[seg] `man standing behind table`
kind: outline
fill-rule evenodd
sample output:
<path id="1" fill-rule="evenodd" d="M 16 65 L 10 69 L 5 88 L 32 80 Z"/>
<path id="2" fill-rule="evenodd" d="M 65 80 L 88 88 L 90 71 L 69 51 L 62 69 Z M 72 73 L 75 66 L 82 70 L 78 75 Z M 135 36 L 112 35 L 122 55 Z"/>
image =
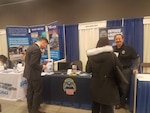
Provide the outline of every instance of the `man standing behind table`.
<path id="1" fill-rule="evenodd" d="M 43 70 L 47 68 L 46 65 L 42 65 L 40 64 L 41 56 L 41 49 L 45 49 L 46 47 L 49 43 L 47 39 L 45 38 L 40 38 L 39 40 L 30 46 L 28 48 L 26 52 L 25 63 L 25 67 L 23 76 L 27 79 L 28 83 L 27 94 L 27 102 L 28 112 L 31 113 L 45 113 L 40 111 L 39 110 L 41 98 L 42 88 L 42 83 L 41 74 L 42 70 Z"/>
<path id="2" fill-rule="evenodd" d="M 118 56 L 118 60 L 119 58 L 121 65 L 122 63 L 123 68 L 123 72 L 128 81 L 130 83 L 131 78 L 132 74 L 134 74 L 138 73 L 138 69 L 140 62 L 140 58 L 138 54 L 133 47 L 124 44 L 124 38 L 122 34 L 118 34 L 114 36 L 114 40 L 116 44 L 116 46 L 114 46 L 114 51 Z M 121 84 L 119 88 L 120 90 L 120 97 L 121 95 L 120 101 L 121 101 L 120 105 L 116 105 L 116 107 L 114 108 L 119 109 L 121 107 L 125 107 L 125 105 L 127 101 L 127 96 L 129 93 L 129 84 L 128 85 L 122 84 Z"/>

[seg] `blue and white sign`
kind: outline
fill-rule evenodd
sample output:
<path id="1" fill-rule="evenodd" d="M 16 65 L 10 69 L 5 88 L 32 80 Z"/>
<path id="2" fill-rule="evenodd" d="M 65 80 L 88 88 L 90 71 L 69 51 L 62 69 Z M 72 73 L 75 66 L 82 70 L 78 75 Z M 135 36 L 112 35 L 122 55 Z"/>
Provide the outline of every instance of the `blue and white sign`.
<path id="1" fill-rule="evenodd" d="M 54 23 L 49 23 L 51 24 L 47 25 L 49 38 L 50 46 L 50 55 L 51 59 L 56 60 L 54 61 L 60 60 L 60 56 L 59 41 L 59 36 L 57 26 L 57 22 L 52 22 Z"/>
<path id="2" fill-rule="evenodd" d="M 11 60 L 21 60 L 22 55 L 26 52 L 26 50 L 30 44 L 30 36 L 28 32 L 28 27 L 23 27 L 25 26 L 21 27 L 23 26 L 20 27 L 16 26 L 18 27 L 14 26 L 9 26 L 11 27 L 7 27 L 6 30 L 8 45 L 9 56 Z"/>
<path id="3" fill-rule="evenodd" d="M 37 41 L 41 38 L 46 38 L 46 34 L 45 25 L 40 25 L 42 26 L 30 26 L 29 30 L 31 39 L 31 44 L 35 43 Z M 42 55 L 42 59 L 47 59 L 48 57 L 48 51 L 46 47 L 43 51 Z"/>
<path id="4" fill-rule="evenodd" d="M 123 34 L 123 27 L 115 27 L 113 28 L 103 28 L 99 29 L 99 38 L 104 37 L 108 37 L 109 40 L 112 45 L 114 45 L 114 36 L 117 34 Z"/>
<path id="5" fill-rule="evenodd" d="M 114 36 L 117 34 L 123 34 L 123 28 L 122 27 L 119 27 L 115 28 L 103 28 L 99 29 L 99 37 L 108 37 L 109 40 L 114 40 Z"/>

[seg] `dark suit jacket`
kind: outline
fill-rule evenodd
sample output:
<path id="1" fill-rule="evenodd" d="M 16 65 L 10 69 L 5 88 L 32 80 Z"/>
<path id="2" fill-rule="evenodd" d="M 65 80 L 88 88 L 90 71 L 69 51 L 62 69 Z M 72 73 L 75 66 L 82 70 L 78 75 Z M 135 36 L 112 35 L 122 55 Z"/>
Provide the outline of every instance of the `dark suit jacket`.
<path id="1" fill-rule="evenodd" d="M 38 45 L 36 44 L 32 44 L 31 47 L 30 45 L 28 49 L 27 49 L 25 61 L 25 67 L 23 76 L 28 79 L 33 80 L 37 80 L 41 79 L 42 65 L 40 65 L 41 53 L 41 51 Z"/>

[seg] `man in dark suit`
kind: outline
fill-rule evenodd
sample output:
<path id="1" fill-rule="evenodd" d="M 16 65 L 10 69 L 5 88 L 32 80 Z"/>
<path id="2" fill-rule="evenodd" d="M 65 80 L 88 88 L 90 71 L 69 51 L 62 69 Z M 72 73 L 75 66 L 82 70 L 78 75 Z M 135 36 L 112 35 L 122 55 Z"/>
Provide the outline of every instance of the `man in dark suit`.
<path id="1" fill-rule="evenodd" d="M 27 79 L 28 83 L 27 94 L 27 104 L 29 113 L 45 113 L 40 111 L 39 111 L 41 96 L 42 89 L 42 85 L 41 74 L 42 70 L 46 69 L 46 65 L 42 65 L 40 64 L 41 56 L 41 49 L 45 49 L 46 47 L 49 43 L 47 39 L 45 38 L 40 38 L 39 41 L 36 42 L 29 47 L 28 48 L 26 52 L 25 65 L 24 73 L 23 76 Z"/>

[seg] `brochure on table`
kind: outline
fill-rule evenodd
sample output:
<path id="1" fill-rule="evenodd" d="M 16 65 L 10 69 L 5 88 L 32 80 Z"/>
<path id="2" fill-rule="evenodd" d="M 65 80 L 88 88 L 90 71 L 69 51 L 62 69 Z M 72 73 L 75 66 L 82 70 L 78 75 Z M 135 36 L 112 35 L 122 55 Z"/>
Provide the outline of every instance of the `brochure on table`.
<path id="1" fill-rule="evenodd" d="M 53 59 L 44 59 L 44 65 L 45 63 L 47 67 L 48 68 L 43 71 L 45 72 L 42 72 L 41 76 L 49 75 L 54 74 L 54 63 Z"/>

